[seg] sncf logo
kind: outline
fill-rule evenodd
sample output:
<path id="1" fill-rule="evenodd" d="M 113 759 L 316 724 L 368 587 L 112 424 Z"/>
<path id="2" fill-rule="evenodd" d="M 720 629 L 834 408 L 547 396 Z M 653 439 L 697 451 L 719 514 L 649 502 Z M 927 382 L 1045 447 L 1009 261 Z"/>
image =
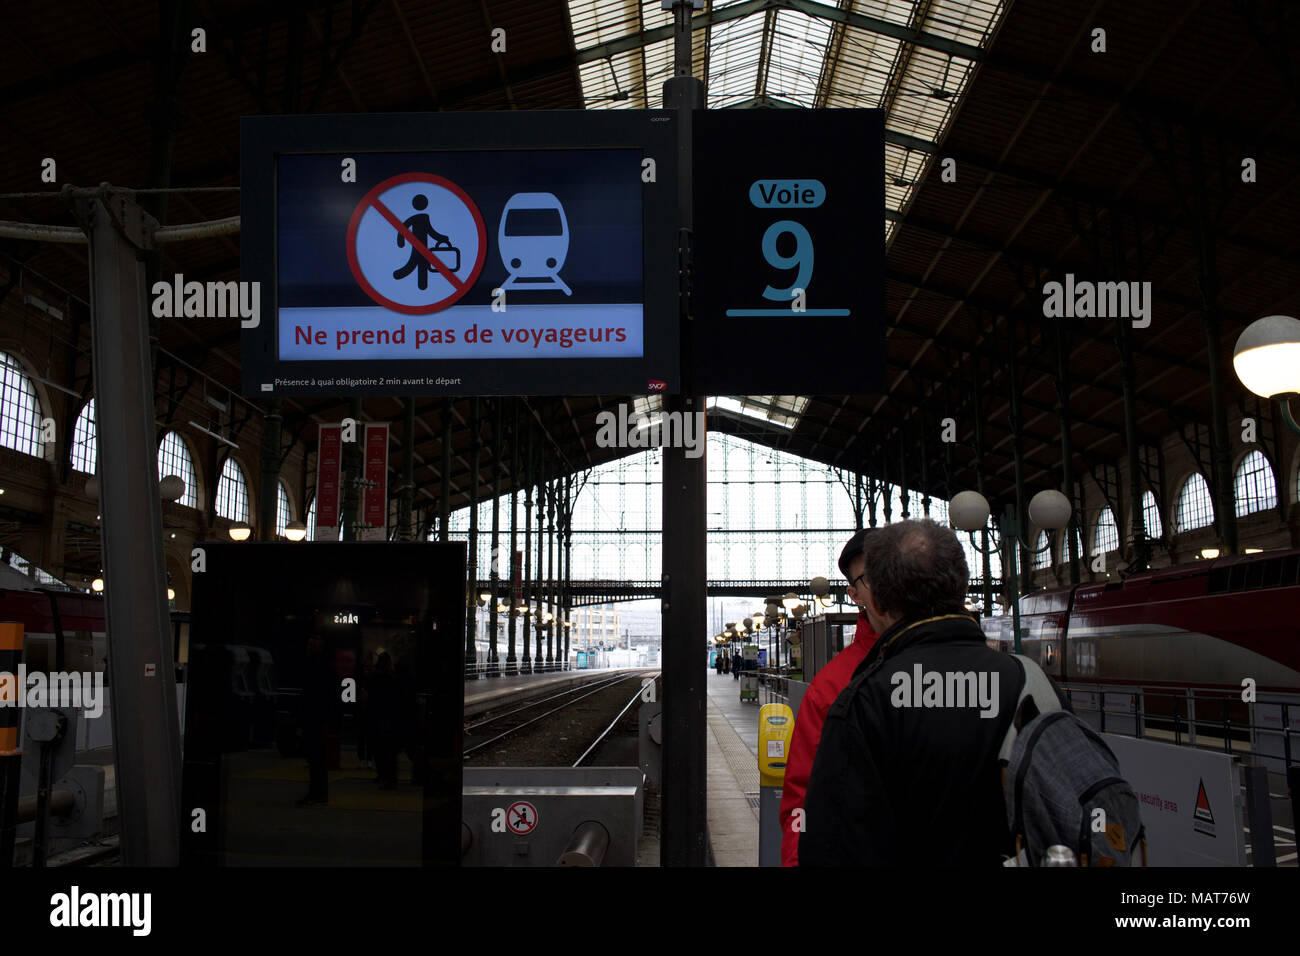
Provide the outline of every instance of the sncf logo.
<path id="1" fill-rule="evenodd" d="M 647 391 L 652 392 L 658 392 L 665 391 L 667 384 L 665 381 L 657 380 L 648 380 L 647 385 Z"/>

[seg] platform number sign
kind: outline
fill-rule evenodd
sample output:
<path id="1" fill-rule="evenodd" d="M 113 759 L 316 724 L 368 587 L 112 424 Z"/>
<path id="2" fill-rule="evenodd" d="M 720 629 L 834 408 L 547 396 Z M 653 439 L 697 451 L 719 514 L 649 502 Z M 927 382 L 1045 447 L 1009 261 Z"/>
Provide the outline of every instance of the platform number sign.
<path id="1" fill-rule="evenodd" d="M 687 358 L 696 394 L 751 394 L 760 381 L 762 393 L 850 393 L 876 390 L 882 370 L 884 215 L 883 117 L 876 110 L 826 110 L 810 111 L 697 111 L 694 121 L 694 253 L 691 346 Z"/>

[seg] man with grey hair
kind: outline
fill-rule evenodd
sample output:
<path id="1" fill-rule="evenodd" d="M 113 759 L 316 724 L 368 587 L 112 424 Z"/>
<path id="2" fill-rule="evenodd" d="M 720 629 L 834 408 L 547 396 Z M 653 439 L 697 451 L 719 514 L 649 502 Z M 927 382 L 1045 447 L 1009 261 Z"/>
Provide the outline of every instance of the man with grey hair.
<path id="1" fill-rule="evenodd" d="M 1017 661 L 987 646 L 980 626 L 964 604 L 968 575 L 964 552 L 954 532 L 931 521 L 904 521 L 885 526 L 873 536 L 864 567 L 865 610 L 880 639 L 827 714 L 805 799 L 805 828 L 798 847 L 801 866 L 997 865 L 1013 852 L 1002 793 L 999 751 L 1015 710 L 1023 677 Z"/>

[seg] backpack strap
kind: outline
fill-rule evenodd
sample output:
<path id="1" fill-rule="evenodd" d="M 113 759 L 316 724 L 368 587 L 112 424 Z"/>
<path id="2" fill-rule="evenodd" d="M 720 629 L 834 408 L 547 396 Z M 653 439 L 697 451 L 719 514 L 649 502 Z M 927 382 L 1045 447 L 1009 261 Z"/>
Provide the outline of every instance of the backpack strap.
<path id="1" fill-rule="evenodd" d="M 1016 705 L 1015 713 L 1003 741 L 999 756 L 1000 761 L 1004 764 L 1008 763 L 1019 731 L 1019 726 L 1026 700 L 1032 699 L 1040 714 L 1062 709 L 1059 700 L 1047 676 L 1035 662 L 1023 655 L 1011 654 L 1012 659 L 1016 661 L 1022 672 L 1024 679 Z"/>

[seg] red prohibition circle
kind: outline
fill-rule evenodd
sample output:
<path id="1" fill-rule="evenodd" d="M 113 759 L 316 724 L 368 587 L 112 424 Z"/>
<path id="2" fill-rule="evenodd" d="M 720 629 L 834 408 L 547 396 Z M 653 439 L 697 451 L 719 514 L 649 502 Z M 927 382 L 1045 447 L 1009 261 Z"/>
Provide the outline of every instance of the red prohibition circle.
<path id="1" fill-rule="evenodd" d="M 535 806 L 526 801 L 519 801 L 510 805 L 507 810 L 507 825 L 510 830 L 517 835 L 526 835 L 536 828 L 539 816 Z M 517 807 L 523 807 L 532 812 L 532 822 L 527 824 L 527 829 L 519 830 L 516 829 L 511 819 L 511 814 Z M 527 815 L 525 812 L 524 816 L 526 821 Z"/>
<path id="2" fill-rule="evenodd" d="M 358 284 L 367 295 L 385 308 L 407 315 L 425 315 L 450 307 L 470 290 L 477 280 L 486 260 L 487 248 L 485 223 L 477 206 L 464 190 L 451 181 L 437 175 L 417 172 L 398 175 L 383 181 L 370 190 L 358 204 L 350 220 L 346 240 L 349 266 Z M 448 190 L 461 200 L 473 217 L 478 232 L 478 251 L 473 268 L 461 287 L 442 300 L 426 305 L 408 305 L 391 300 L 379 293 L 366 278 L 358 261 L 356 249 L 356 236 L 360 222 L 366 211 L 373 206 L 379 195 L 394 186 L 413 181 L 427 182 Z"/>

